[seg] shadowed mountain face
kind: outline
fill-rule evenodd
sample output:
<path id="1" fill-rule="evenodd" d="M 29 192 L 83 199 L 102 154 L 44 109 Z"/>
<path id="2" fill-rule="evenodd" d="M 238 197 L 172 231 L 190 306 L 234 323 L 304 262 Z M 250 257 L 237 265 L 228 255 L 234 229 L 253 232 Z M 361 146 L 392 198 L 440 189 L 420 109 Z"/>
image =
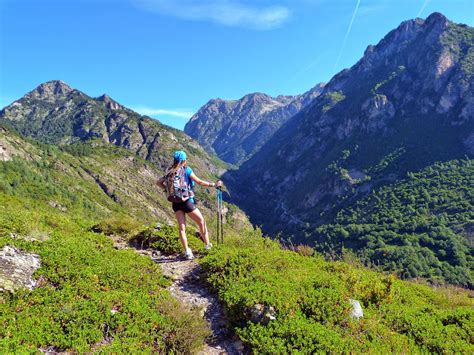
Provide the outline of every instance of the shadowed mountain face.
<path id="1" fill-rule="evenodd" d="M 417 171 L 435 162 L 474 156 L 474 29 L 464 25 L 454 24 L 439 13 L 434 13 L 425 20 L 419 19 L 404 22 L 374 46 L 369 46 L 364 55 L 354 66 L 339 73 L 325 86 L 322 92 L 313 102 L 280 128 L 260 150 L 238 170 L 227 174 L 226 179 L 235 191 L 233 195 L 256 223 L 262 225 L 267 232 L 283 231 L 289 234 L 297 233 L 305 228 L 332 221 L 337 211 L 361 198 L 379 186 L 388 184 L 404 177 L 408 171 Z"/>
<path id="2" fill-rule="evenodd" d="M 264 143 L 274 134 L 279 127 L 302 109 L 311 103 L 323 90 L 325 84 L 319 84 L 304 94 L 295 96 L 281 96 L 273 97 L 260 93 L 249 94 L 238 100 L 229 100 L 215 99 L 211 100 L 194 115 L 186 125 L 184 130 L 187 134 L 196 139 L 209 151 L 215 151 L 220 158 L 229 163 L 238 165 L 248 159 L 259 150 Z"/>
<path id="3" fill-rule="evenodd" d="M 80 91 L 72 88 L 61 81 L 51 81 L 42 84 L 26 95 L 0 111 L 0 123 L 5 123 L 14 128 L 23 135 L 37 139 L 42 142 L 61 145 L 98 138 L 102 140 L 128 149 L 143 158 L 158 164 L 161 168 L 165 168 L 170 162 L 171 153 L 176 149 L 183 149 L 191 153 L 190 159 L 193 166 L 204 172 L 210 171 L 214 173 L 218 171 L 216 164 L 222 165 L 212 158 L 194 141 L 180 131 L 164 125 L 158 121 L 141 115 L 121 105 L 105 94 L 97 98 L 92 98 Z"/>

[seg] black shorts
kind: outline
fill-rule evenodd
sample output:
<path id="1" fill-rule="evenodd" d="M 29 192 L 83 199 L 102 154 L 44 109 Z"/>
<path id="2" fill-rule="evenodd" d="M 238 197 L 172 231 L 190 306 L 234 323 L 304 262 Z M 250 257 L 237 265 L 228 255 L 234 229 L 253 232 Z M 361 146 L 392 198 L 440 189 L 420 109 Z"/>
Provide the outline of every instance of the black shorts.
<path id="1" fill-rule="evenodd" d="M 188 199 L 188 200 L 183 202 L 175 203 L 172 204 L 172 208 L 174 212 L 181 211 L 186 212 L 184 213 L 189 213 L 195 210 L 196 208 L 195 204 L 190 200 L 192 199 Z"/>

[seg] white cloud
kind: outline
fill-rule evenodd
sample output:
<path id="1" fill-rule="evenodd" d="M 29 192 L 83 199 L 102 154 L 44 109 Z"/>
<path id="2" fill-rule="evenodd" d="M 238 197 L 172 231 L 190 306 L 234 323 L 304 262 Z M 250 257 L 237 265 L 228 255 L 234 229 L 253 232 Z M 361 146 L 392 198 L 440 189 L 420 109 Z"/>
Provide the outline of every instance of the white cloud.
<path id="1" fill-rule="evenodd" d="M 268 30 L 276 28 L 280 26 L 290 18 L 290 10 L 284 6 L 256 6 L 243 3 L 242 0 L 131 0 L 138 6 L 146 10 L 187 20 L 202 21 L 209 21 L 223 25 L 233 27 L 241 27 L 259 30 Z"/>
<path id="2" fill-rule="evenodd" d="M 177 117 L 180 118 L 184 119 L 188 119 L 195 113 L 189 110 L 173 110 L 154 108 L 139 106 L 137 107 L 132 107 L 132 111 L 133 110 L 143 115 L 150 116 L 160 116 L 160 115 Z"/>

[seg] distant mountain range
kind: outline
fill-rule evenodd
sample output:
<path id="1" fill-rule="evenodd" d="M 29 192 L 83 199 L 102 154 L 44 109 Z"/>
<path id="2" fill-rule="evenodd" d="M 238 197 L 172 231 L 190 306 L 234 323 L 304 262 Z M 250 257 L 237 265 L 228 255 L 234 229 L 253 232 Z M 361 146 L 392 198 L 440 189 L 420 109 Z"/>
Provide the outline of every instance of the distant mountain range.
<path id="1" fill-rule="evenodd" d="M 307 225 L 317 225 L 331 220 L 340 208 L 357 200 L 379 186 L 391 183 L 403 177 L 410 171 L 417 171 L 435 162 L 474 156 L 474 28 L 453 23 L 441 14 L 435 12 L 425 20 L 419 19 L 406 21 L 386 36 L 375 46 L 369 46 L 364 55 L 354 66 L 339 73 L 330 80 L 321 93 L 313 102 L 280 128 L 259 151 L 236 171 L 228 173 L 225 180 L 234 187 L 234 195 L 249 213 L 255 223 L 263 225 L 266 232 L 297 231 Z"/>
<path id="2" fill-rule="evenodd" d="M 196 130 L 191 134 L 202 141 L 207 149 L 213 148 L 223 159 L 242 165 L 224 175 L 225 183 L 231 187 L 233 200 L 249 214 L 253 223 L 261 226 L 265 232 L 291 238 L 293 242 L 313 245 L 328 255 L 341 255 L 347 249 L 353 250 L 362 261 L 408 277 L 431 277 L 471 287 L 473 283 L 474 257 L 471 222 L 474 218 L 473 171 L 470 167 L 474 154 L 474 29 L 462 24 L 455 24 L 439 13 L 434 13 L 425 20 L 419 18 L 403 22 L 376 45 L 369 45 L 362 58 L 353 66 L 338 73 L 326 85 L 318 87 L 317 95 L 293 116 L 277 121 L 281 124 L 266 135 L 250 134 L 246 127 L 255 127 L 262 121 L 262 115 L 234 115 L 233 107 L 246 107 L 249 112 L 258 112 L 275 100 L 264 96 L 250 96 L 236 102 L 211 101 L 188 123 L 187 131 Z M 277 110 L 268 110 L 265 122 L 272 122 L 271 116 Z M 244 149 L 243 141 L 252 143 L 249 149 Z"/>
<path id="3" fill-rule="evenodd" d="M 186 125 L 184 129 L 185 133 L 196 139 L 200 144 L 210 152 L 214 152 L 223 160 L 229 163 L 237 165 L 248 159 L 259 150 L 264 143 L 273 135 L 280 126 L 313 101 L 322 91 L 325 83 L 321 83 L 302 95 L 272 97 L 262 93 L 255 93 L 249 94 L 238 100 L 231 100 L 213 99 L 199 109 Z"/>
<path id="4" fill-rule="evenodd" d="M 23 135 L 34 138 L 45 143 L 64 145 L 92 139 L 99 139 L 127 149 L 147 160 L 156 163 L 163 169 L 169 165 L 173 149 L 184 149 L 191 153 L 191 163 L 203 173 L 223 171 L 223 163 L 208 155 L 199 144 L 180 131 L 164 125 L 157 120 L 139 114 L 123 106 L 105 94 L 97 98 L 93 98 L 61 81 L 55 80 L 44 83 L 0 111 L 0 123 L 8 124 Z"/>
<path id="5" fill-rule="evenodd" d="M 190 153 L 190 164 L 202 177 L 215 178 L 229 168 L 214 153 L 237 168 L 222 175 L 233 199 L 267 234 L 289 237 L 296 243 L 310 244 L 330 256 L 340 255 L 349 247 L 360 259 L 407 277 L 425 277 L 473 287 L 474 252 L 472 246 L 472 221 L 474 217 L 473 158 L 474 152 L 474 28 L 453 23 L 441 14 L 435 13 L 426 18 L 405 21 L 374 46 L 369 46 L 362 57 L 354 66 L 339 73 L 326 84 L 319 84 L 303 95 L 270 97 L 264 94 L 250 94 L 236 101 L 212 100 L 197 112 L 186 126 L 186 134 L 124 107 L 106 95 L 94 99 L 58 80 L 44 83 L 0 111 L 0 123 L 38 141 L 57 145 L 76 154 L 93 151 L 99 141 L 125 148 L 160 171 L 166 168 L 175 149 L 183 149 Z M 121 179 L 134 179 L 130 173 L 124 178 L 115 169 L 110 180 L 97 164 L 86 173 L 114 203 L 121 204 L 127 194 L 132 193 L 158 215 L 165 216 L 140 190 L 150 179 L 120 184 Z M 205 148 L 188 135 L 196 137 Z M 0 156 L 10 153 L 0 150 Z"/>

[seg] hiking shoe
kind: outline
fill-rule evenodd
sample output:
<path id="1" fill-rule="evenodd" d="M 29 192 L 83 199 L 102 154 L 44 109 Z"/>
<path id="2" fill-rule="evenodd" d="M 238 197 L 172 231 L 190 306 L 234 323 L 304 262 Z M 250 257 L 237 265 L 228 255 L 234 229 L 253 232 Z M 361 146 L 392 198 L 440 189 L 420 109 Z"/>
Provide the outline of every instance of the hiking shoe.
<path id="1" fill-rule="evenodd" d="M 192 250 L 189 248 L 188 247 L 185 253 L 185 258 L 189 260 L 193 259 L 194 257 Z"/>
<path id="2" fill-rule="evenodd" d="M 209 250 L 213 247 L 212 243 L 209 243 L 209 244 L 205 246 L 205 250 Z"/>

